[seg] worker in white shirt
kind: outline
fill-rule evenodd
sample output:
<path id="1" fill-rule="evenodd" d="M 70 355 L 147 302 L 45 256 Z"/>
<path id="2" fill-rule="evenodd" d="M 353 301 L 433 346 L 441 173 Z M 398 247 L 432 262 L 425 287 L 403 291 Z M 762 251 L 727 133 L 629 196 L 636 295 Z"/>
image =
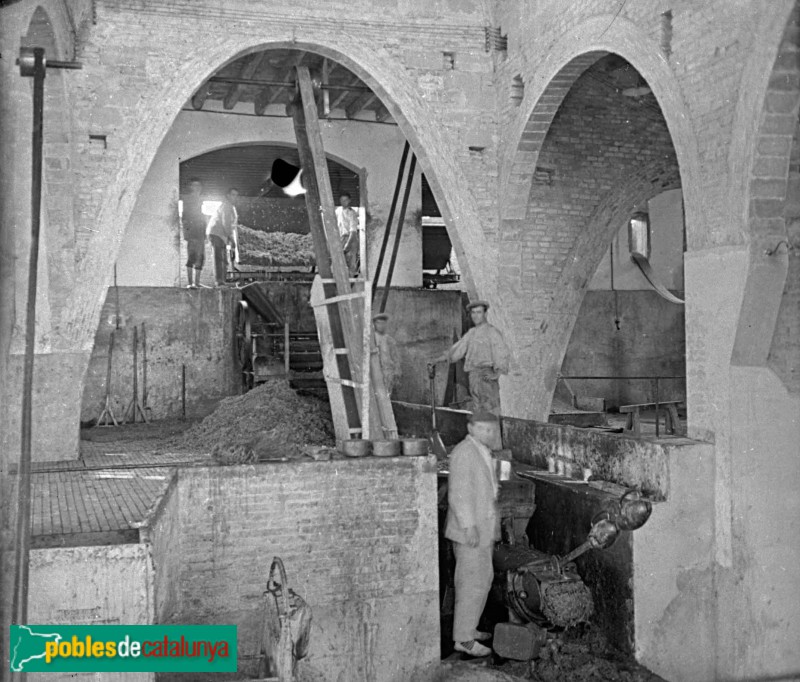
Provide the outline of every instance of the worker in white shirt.
<path id="1" fill-rule="evenodd" d="M 345 192 L 340 195 L 340 206 L 336 208 L 337 225 L 339 230 L 343 250 L 350 277 L 356 277 L 359 270 L 359 252 L 360 246 L 359 229 L 359 219 L 358 212 L 351 205 L 351 197 L 349 193 Z"/>

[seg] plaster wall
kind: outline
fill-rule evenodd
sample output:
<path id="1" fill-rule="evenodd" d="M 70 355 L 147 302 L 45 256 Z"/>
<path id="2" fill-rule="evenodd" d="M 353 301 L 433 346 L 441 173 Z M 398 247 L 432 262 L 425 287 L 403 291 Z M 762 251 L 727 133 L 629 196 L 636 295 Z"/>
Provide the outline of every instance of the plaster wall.
<path id="1" fill-rule="evenodd" d="M 179 286 L 185 283 L 186 246 L 180 234 L 177 210 L 180 162 L 214 149 L 241 144 L 276 143 L 296 144 L 292 120 L 276 114 L 282 107 L 273 106 L 267 112 L 270 117 L 242 116 L 226 116 L 224 111 L 181 111 L 163 140 L 145 177 L 124 235 L 117 261 L 117 281 L 120 286 Z M 362 199 L 368 214 L 368 259 L 373 272 L 393 194 L 400 157 L 405 139 L 397 126 L 321 120 L 321 130 L 326 153 L 357 168 L 366 187 L 362 188 Z M 420 175 L 417 171 L 409 200 L 393 281 L 395 286 L 421 286 L 421 226 L 417 223 L 421 204 Z M 210 244 L 206 244 L 206 262 L 201 283 L 213 284 L 213 262 Z M 251 105 L 238 104 L 233 113 L 250 113 Z M 265 177 L 270 169 L 264 168 Z"/>
<path id="2" fill-rule="evenodd" d="M 215 408 L 218 399 L 239 393 L 241 383 L 237 361 L 234 328 L 234 314 L 239 295 L 238 291 L 205 289 L 189 290 L 166 287 L 141 287 L 108 288 L 82 395 L 81 421 L 89 422 L 98 419 L 105 403 L 106 381 L 110 334 L 114 333 L 111 381 L 109 388 L 111 406 L 118 421 L 123 418 L 132 399 L 133 381 L 133 332 L 137 330 L 137 371 L 139 400 L 143 399 L 145 371 L 142 329 L 144 324 L 147 349 L 146 356 L 148 417 L 155 420 L 182 416 L 182 369 L 185 365 L 186 391 L 186 416 L 192 417 L 204 416 Z M 120 329 L 116 328 L 117 294 L 119 299 Z"/>
<path id="3" fill-rule="evenodd" d="M 678 188 L 661 193 L 647 202 L 646 207 L 650 219 L 651 237 L 651 254 L 649 260 L 659 282 L 672 291 L 683 291 L 683 269 L 684 231 L 682 191 Z M 651 290 L 650 284 L 630 257 L 627 222 L 625 222 L 614 237 L 613 244 L 603 257 L 588 286 L 588 290 Z M 612 266 L 610 262 L 612 250 L 614 258 L 613 269 L 613 287 L 611 277 Z"/>
<path id="4" fill-rule="evenodd" d="M 713 541 L 714 525 L 713 506 L 714 450 L 711 444 L 696 443 L 690 446 L 667 450 L 670 493 L 667 499 L 654 504 L 650 519 L 644 526 L 630 534 L 633 550 L 633 574 L 635 650 L 638 660 L 649 669 L 671 682 L 694 682 L 698 680 L 729 679 L 718 675 L 716 664 L 717 631 Z"/>
<path id="5" fill-rule="evenodd" d="M 28 622 L 46 624 L 92 625 L 97 624 L 145 625 L 154 622 L 153 581 L 153 569 L 149 547 L 144 544 L 125 544 L 121 545 L 39 549 L 31 551 L 29 593 L 30 597 Z M 28 673 L 28 679 L 38 681 L 87 681 L 97 679 L 98 673 Z M 101 678 L 115 682 L 121 681 L 152 682 L 155 678 L 154 673 L 103 673 Z"/>
<path id="6" fill-rule="evenodd" d="M 685 335 L 683 306 L 667 301 L 652 290 L 589 290 L 584 296 L 560 371 L 575 396 L 605 398 L 606 409 L 620 405 L 654 401 L 656 396 L 655 380 L 649 379 L 611 380 L 602 379 L 592 380 L 568 379 L 571 376 L 630 377 L 678 377 L 660 380 L 658 386 L 659 400 L 685 400 Z"/>

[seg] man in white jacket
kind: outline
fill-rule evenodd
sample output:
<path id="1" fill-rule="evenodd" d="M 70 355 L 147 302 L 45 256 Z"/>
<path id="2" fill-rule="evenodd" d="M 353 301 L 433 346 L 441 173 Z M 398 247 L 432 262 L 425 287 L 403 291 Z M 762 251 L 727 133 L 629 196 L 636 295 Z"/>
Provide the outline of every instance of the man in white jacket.
<path id="1" fill-rule="evenodd" d="M 497 415 L 486 412 L 474 412 L 469 419 L 467 436 L 450 454 L 448 485 L 448 511 L 444 536 L 452 541 L 456 561 L 455 578 L 455 604 L 453 637 L 456 650 L 477 657 L 490 655 L 491 649 L 480 643 L 491 636 L 476 629 L 486 603 L 493 579 L 492 556 L 495 542 L 500 539 L 500 526 L 496 503 L 498 486 L 495 464 L 489 447 L 498 439 L 499 423 Z"/>

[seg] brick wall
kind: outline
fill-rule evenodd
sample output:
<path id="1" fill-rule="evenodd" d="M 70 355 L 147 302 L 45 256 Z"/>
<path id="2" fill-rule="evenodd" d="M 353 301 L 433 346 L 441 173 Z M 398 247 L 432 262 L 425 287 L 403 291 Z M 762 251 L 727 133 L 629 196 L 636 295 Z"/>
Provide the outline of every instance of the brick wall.
<path id="1" fill-rule="evenodd" d="M 800 105 L 800 49 L 797 44 L 800 33 L 800 12 L 796 9 L 792 19 L 785 31 L 770 81 L 767 107 L 761 123 L 756 162 L 751 179 L 751 191 L 755 199 L 750 218 L 751 224 L 761 237 L 759 244 L 771 249 L 784 239 L 795 248 L 791 252 L 783 245 L 779 250 L 778 259 L 787 250 L 786 276 L 767 359 L 770 367 L 777 373 L 788 390 L 795 395 L 800 393 L 800 280 L 800 128 L 797 124 L 797 112 Z M 793 136 L 790 145 L 787 137 L 790 132 Z"/>
<path id="2" fill-rule="evenodd" d="M 167 570 L 174 581 L 175 599 L 158 593 L 161 577 L 156 582 L 160 615 L 181 623 L 236 623 L 239 627 L 239 652 L 242 657 L 258 653 L 258 639 L 264 611 L 262 597 L 273 556 L 282 557 L 290 586 L 311 605 L 314 615 L 308 661 L 332 679 L 375 682 L 413 678 L 415 668 L 439 659 L 436 475 L 434 462 L 426 458 L 371 459 L 184 469 L 178 473 L 177 487 L 160 516 L 173 515 L 178 529 L 175 541 L 165 541 L 176 529 L 158 522 L 153 538 L 156 572 Z"/>

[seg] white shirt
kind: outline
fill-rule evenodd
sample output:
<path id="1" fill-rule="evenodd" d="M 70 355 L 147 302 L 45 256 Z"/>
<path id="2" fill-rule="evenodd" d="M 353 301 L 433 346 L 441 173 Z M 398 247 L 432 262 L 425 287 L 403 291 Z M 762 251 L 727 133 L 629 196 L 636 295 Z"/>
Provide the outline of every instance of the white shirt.
<path id="1" fill-rule="evenodd" d="M 357 231 L 359 226 L 358 212 L 352 207 L 345 208 L 342 206 L 338 206 L 335 210 L 337 220 L 337 224 L 341 237 L 345 237 L 351 232 Z"/>

